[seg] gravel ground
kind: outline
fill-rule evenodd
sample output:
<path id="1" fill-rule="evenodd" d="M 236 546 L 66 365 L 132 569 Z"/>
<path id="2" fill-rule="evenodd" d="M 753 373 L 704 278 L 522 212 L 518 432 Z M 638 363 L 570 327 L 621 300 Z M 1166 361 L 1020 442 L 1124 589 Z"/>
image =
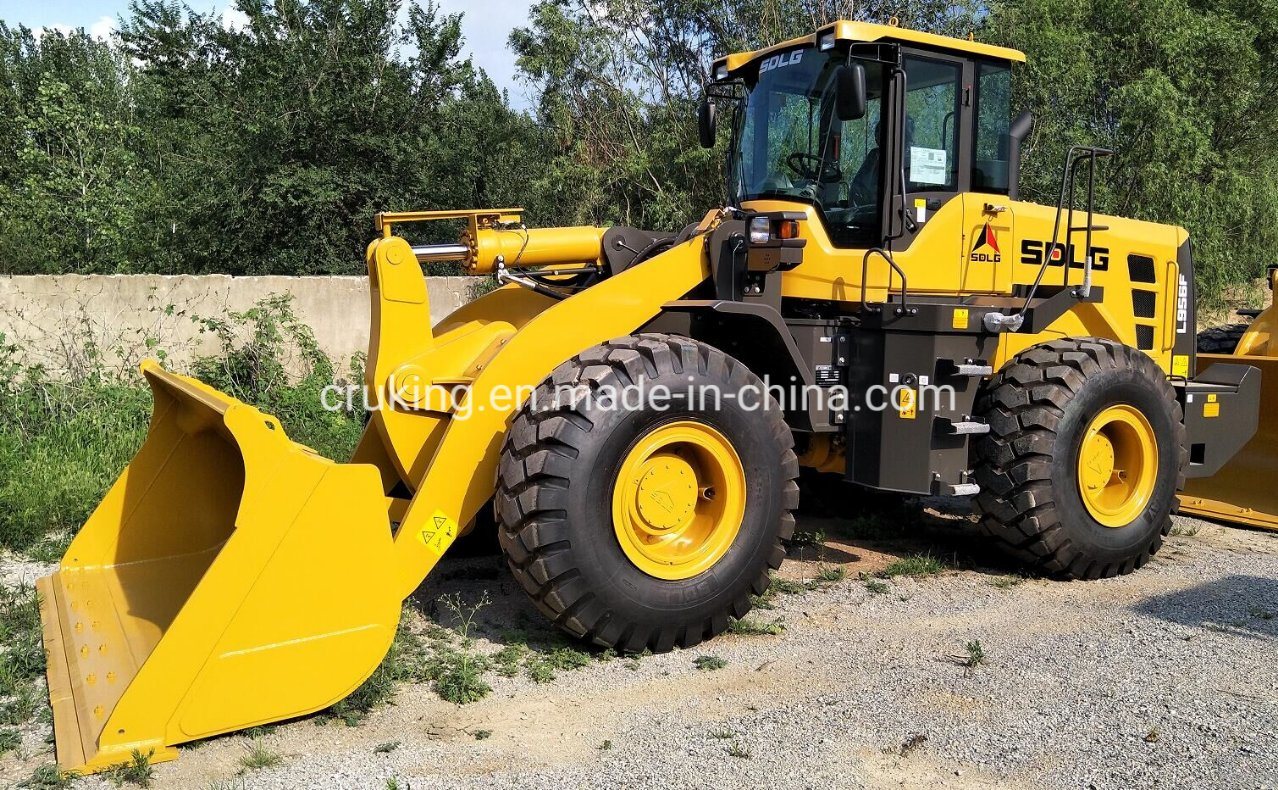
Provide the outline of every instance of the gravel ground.
<path id="1" fill-rule="evenodd" d="M 778 636 L 725 635 L 699 648 L 639 659 L 600 661 L 541 685 L 489 674 L 493 695 L 461 708 L 443 701 L 427 686 L 411 685 L 357 728 L 305 719 L 276 728 L 262 742 L 285 757 L 279 767 L 242 773 L 239 762 L 251 741 L 238 734 L 183 748 L 180 760 L 156 766 L 154 787 L 286 788 L 315 787 L 381 788 L 486 786 L 532 788 L 644 786 L 687 787 L 1031 786 L 1036 787 L 1278 787 L 1278 535 L 1181 520 L 1158 559 L 1132 576 L 1086 584 L 1019 578 L 951 525 L 927 528 L 909 541 L 829 540 L 786 563 L 783 575 L 800 580 L 834 564 L 846 567 L 848 578 L 814 591 L 778 597 L 776 609 L 750 615 L 755 620 L 781 619 L 786 631 Z M 416 597 L 426 603 L 449 591 L 473 598 L 486 589 L 494 602 L 479 615 L 480 647 L 495 651 L 511 626 L 538 627 L 539 617 L 493 558 L 447 561 Z M 926 547 L 961 567 L 931 577 L 891 579 L 886 592 L 872 592 L 858 576 Z M 51 758 L 40 734 L 32 732 L 21 756 L 0 758 L 0 783 L 12 783 Z M 728 663 L 719 670 L 696 669 L 694 658 L 716 654 Z M 967 642 L 980 640 L 985 662 L 969 668 Z M 837 524 L 809 517 L 799 528 L 834 533 Z M 85 790 L 112 787 L 102 778 L 78 780 Z M 390 753 L 375 753 L 376 745 L 399 741 Z"/>

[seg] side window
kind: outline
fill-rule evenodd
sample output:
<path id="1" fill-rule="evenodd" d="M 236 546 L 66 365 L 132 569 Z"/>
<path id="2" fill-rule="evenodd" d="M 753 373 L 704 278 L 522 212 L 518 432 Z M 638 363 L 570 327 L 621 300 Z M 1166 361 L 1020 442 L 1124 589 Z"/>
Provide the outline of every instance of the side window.
<path id="1" fill-rule="evenodd" d="M 971 183 L 974 191 L 1008 194 L 1009 189 L 1009 137 L 1010 121 L 1011 71 L 1005 66 L 979 63 L 977 75 L 977 120 Z"/>
<path id="2" fill-rule="evenodd" d="M 909 191 L 957 191 L 958 173 L 957 138 L 960 115 L 959 104 L 961 93 L 962 68 L 959 64 L 919 57 L 907 57 L 905 61 L 907 83 L 904 161 Z"/>

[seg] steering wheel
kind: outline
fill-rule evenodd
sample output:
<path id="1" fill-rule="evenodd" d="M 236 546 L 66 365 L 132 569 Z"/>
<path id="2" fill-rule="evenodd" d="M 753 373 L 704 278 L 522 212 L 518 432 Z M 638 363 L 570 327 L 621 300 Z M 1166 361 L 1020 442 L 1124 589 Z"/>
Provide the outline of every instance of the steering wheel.
<path id="1" fill-rule="evenodd" d="M 803 152 L 793 152 L 786 157 L 785 162 L 786 166 L 803 178 L 810 181 L 817 181 L 821 178 L 823 161 L 819 155 Z"/>

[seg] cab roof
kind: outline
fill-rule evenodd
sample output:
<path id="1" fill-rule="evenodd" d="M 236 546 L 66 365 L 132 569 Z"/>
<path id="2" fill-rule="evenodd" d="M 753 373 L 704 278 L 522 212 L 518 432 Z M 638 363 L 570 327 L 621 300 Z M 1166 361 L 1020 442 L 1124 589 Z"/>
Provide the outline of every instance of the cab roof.
<path id="1" fill-rule="evenodd" d="M 720 65 L 726 65 L 729 75 L 765 56 L 803 45 L 816 46 L 823 40 L 829 42 L 832 36 L 834 41 L 860 42 L 895 42 L 921 45 L 942 50 L 1000 60 L 1021 63 L 1025 62 L 1025 55 L 1018 50 L 961 39 L 916 31 L 896 26 L 841 20 L 822 27 L 810 35 L 789 40 L 757 50 L 732 54 L 715 60 L 712 67 L 712 74 L 718 74 Z"/>

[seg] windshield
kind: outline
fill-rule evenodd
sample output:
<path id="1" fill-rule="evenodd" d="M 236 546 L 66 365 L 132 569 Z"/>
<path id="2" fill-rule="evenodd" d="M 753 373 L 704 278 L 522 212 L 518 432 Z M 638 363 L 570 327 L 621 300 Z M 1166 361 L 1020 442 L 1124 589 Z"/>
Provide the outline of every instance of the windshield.
<path id="1" fill-rule="evenodd" d="M 822 214 L 833 243 L 840 246 L 857 246 L 877 241 L 880 217 L 879 123 L 883 81 L 881 64 L 865 61 L 868 93 L 867 114 L 857 121 L 839 121 L 835 115 L 835 72 L 846 60 L 846 54 L 805 48 L 774 55 L 760 62 L 758 76 L 745 78 L 746 96 L 738 112 L 729 181 L 736 202 L 762 198 L 797 199 L 814 205 Z"/>

